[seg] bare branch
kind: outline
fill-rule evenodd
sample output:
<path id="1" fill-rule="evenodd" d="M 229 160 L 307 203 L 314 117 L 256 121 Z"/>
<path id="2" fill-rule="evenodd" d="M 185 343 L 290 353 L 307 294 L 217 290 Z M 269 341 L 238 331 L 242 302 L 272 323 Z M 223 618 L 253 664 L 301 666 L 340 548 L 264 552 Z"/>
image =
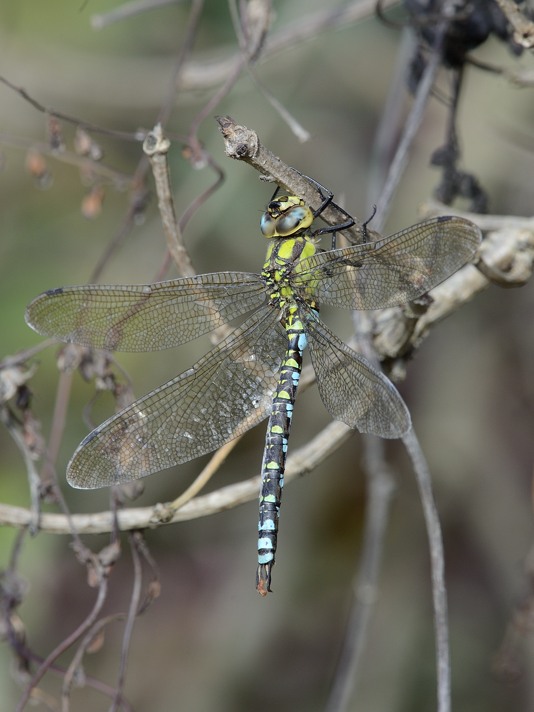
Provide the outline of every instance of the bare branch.
<path id="1" fill-rule="evenodd" d="M 116 712 L 122 707 L 124 687 L 126 682 L 126 670 L 128 655 L 136 617 L 138 613 L 141 595 L 142 573 L 141 561 L 137 545 L 137 540 L 136 533 L 130 533 L 128 537 L 132 556 L 134 577 L 133 584 L 121 649 L 120 664 L 116 693 L 114 697 L 110 712 Z"/>
<path id="2" fill-rule="evenodd" d="M 152 131 L 148 133 L 143 144 L 143 150 L 148 157 L 152 168 L 158 199 L 158 206 L 168 249 L 174 260 L 180 276 L 193 276 L 195 272 L 183 242 L 183 237 L 178 225 L 174 208 L 174 201 L 170 183 L 170 177 L 167 157 L 171 142 L 163 134 L 162 126 L 158 123 Z"/>
<path id="3" fill-rule="evenodd" d="M 225 142 L 225 150 L 228 157 L 245 162 L 259 172 L 266 179 L 287 190 L 291 194 L 300 196 L 306 203 L 315 209 L 319 207 L 321 200 L 316 188 L 300 173 L 286 164 L 262 144 L 256 132 L 236 123 L 234 119 L 228 116 L 220 116 L 216 118 Z M 346 216 L 342 215 L 334 206 L 329 206 L 320 216 L 328 225 L 336 225 L 346 220 Z M 361 242 L 363 238 L 361 225 L 357 222 L 355 226 L 343 231 L 354 242 Z M 367 230 L 371 236 L 377 235 L 371 230 Z"/>
<path id="4" fill-rule="evenodd" d="M 174 511 L 171 504 L 160 504 L 152 507 L 125 509 L 117 513 L 118 527 L 121 531 L 138 529 L 153 528 L 163 525 L 208 516 L 234 507 L 240 504 L 257 499 L 260 479 L 256 476 L 188 501 L 179 511 Z M 293 452 L 287 462 L 286 481 L 290 481 L 313 469 L 333 452 L 355 432 L 340 422 L 332 422 L 305 446 Z M 114 522 L 112 512 L 107 511 L 91 514 L 73 514 L 70 519 L 80 534 L 106 533 L 113 530 Z M 31 520 L 31 514 L 29 510 L 0 503 L 0 523 L 17 527 L 27 527 Z M 70 534 L 70 521 L 65 515 L 53 513 L 42 513 L 40 525 L 41 531 L 59 534 Z"/>
<path id="5" fill-rule="evenodd" d="M 32 677 L 17 705 L 16 712 L 22 712 L 30 698 L 33 690 L 43 677 L 49 670 L 54 662 L 92 627 L 98 616 L 106 599 L 107 593 L 107 576 L 101 576 L 98 587 L 98 591 L 96 599 L 92 609 L 84 620 L 77 629 L 63 640 L 47 657 L 41 664 Z"/>
<path id="6" fill-rule="evenodd" d="M 378 592 L 378 580 L 381 570 L 384 542 L 395 485 L 392 473 L 385 459 L 384 440 L 370 436 L 364 439 L 365 453 L 365 468 L 367 483 L 367 496 L 363 542 L 363 550 L 359 555 L 359 563 L 352 587 L 351 607 L 344 633 L 344 640 L 325 712 L 339 712 L 349 709 L 350 700 L 357 681 L 357 674 L 367 640 L 367 633 Z"/>
<path id="7" fill-rule="evenodd" d="M 0 76 L 0 83 L 2 83 L 17 93 L 39 112 L 85 129 L 88 131 L 92 131 L 124 140 L 133 141 L 140 141 L 139 133 L 123 132 L 108 129 L 92 123 L 53 109 L 42 104 L 37 100 L 24 88 L 16 85 L 7 79 L 6 77 Z"/>
<path id="8" fill-rule="evenodd" d="M 514 30 L 513 39 L 521 46 L 528 49 L 532 48 L 534 44 L 534 23 L 525 17 L 525 16 L 518 7 L 516 2 L 509 0 L 496 0 Z"/>
<path id="9" fill-rule="evenodd" d="M 436 32 L 436 38 L 431 55 L 417 89 L 417 94 L 394 157 L 390 165 L 385 184 L 380 191 L 380 196 L 377 202 L 376 211 L 376 223 L 379 230 L 381 230 L 386 221 L 394 194 L 407 164 L 409 157 L 409 151 L 421 124 L 428 99 L 432 90 L 436 76 L 442 60 L 441 53 L 441 47 L 448 24 L 448 20 L 442 20 Z"/>
<path id="10" fill-rule="evenodd" d="M 432 482 L 429 469 L 413 428 L 403 438 L 403 442 L 410 456 L 413 465 L 425 520 L 431 564 L 432 591 L 436 648 L 437 686 L 437 712 L 450 712 L 451 706 L 451 677 L 449 643 L 447 603 L 447 592 L 445 580 L 445 568 L 443 542 L 440 521 L 432 490 Z"/>
<path id="11" fill-rule="evenodd" d="M 262 52 L 261 61 L 264 61 L 289 49 L 294 50 L 296 46 L 313 38 L 324 32 L 349 26 L 373 14 L 376 7 L 376 0 L 353 0 L 346 5 L 334 8 L 327 6 L 323 9 L 305 16 L 300 16 L 297 21 L 293 22 L 270 34 L 266 39 L 265 46 Z M 219 86 L 225 82 L 235 65 L 237 54 L 233 54 L 225 59 L 220 58 L 186 63 L 181 79 L 181 88 L 185 90 L 194 90 Z M 382 7 L 385 9 L 395 4 L 399 0 L 383 0 Z"/>
<path id="12" fill-rule="evenodd" d="M 112 24 L 123 21 L 139 14 L 158 9 L 167 5 L 176 4 L 177 0 L 130 0 L 130 2 L 126 2 L 110 11 L 106 13 L 94 14 L 91 18 L 91 24 L 93 28 L 99 30 Z"/>
<path id="13" fill-rule="evenodd" d="M 388 358 L 393 359 L 413 351 L 428 334 L 431 328 L 447 316 L 469 301 L 492 282 L 505 286 L 521 286 L 531 278 L 534 261 L 534 228 L 510 228 L 489 233 L 481 244 L 477 266 L 468 264 L 430 292 L 431 302 L 425 312 L 419 317 L 412 315 L 402 306 L 384 310 L 376 315 L 373 342 L 377 352 L 382 359 Z M 480 216 L 481 227 L 486 221 L 493 222 L 490 216 Z M 477 216 L 471 216 L 478 222 Z"/>

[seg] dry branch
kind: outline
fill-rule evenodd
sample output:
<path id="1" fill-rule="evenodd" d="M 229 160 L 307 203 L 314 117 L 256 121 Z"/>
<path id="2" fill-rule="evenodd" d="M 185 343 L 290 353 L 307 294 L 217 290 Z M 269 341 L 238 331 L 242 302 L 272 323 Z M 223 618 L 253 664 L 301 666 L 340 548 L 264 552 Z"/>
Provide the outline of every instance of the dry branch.
<path id="1" fill-rule="evenodd" d="M 211 515 L 234 507 L 257 498 L 259 489 L 260 477 L 255 476 L 247 480 L 225 487 L 206 495 L 200 496 L 188 502 L 180 509 L 175 511 L 164 504 L 157 504 L 151 507 L 123 509 L 117 513 L 118 527 L 121 531 L 150 528 Z M 339 422 L 333 422 L 305 446 L 297 450 L 288 458 L 285 479 L 290 481 L 312 470 L 340 446 L 354 431 Z M 114 514 L 109 511 L 89 514 L 74 514 L 69 517 L 54 513 L 45 513 L 41 515 L 40 529 L 49 533 L 60 534 L 71 534 L 73 526 L 79 534 L 93 534 L 111 532 L 115 524 Z M 0 524 L 23 528 L 29 526 L 32 514 L 29 510 L 0 503 Z"/>

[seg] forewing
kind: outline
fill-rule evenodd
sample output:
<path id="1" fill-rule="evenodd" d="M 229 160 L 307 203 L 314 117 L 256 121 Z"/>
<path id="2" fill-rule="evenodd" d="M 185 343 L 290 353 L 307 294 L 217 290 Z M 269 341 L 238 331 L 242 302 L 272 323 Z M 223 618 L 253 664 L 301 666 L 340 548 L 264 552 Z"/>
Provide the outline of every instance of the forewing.
<path id="1" fill-rule="evenodd" d="M 280 325 L 278 312 L 270 307 L 264 307 L 189 369 L 109 419 L 88 435 L 75 452 L 68 466 L 67 477 L 70 484 L 79 488 L 92 488 L 128 482 L 187 461 L 212 451 L 253 427 L 268 415 L 287 341 L 284 330 Z"/>
<path id="2" fill-rule="evenodd" d="M 342 342 L 320 321 L 309 311 L 306 320 L 306 327 L 311 358 L 317 378 L 318 387 L 323 403 L 334 419 L 339 420 L 363 433 L 368 433 L 387 438 L 399 438 L 411 428 L 411 421 L 408 409 L 394 385 L 365 359 Z"/>
<path id="3" fill-rule="evenodd" d="M 265 300 L 264 286 L 259 276 L 252 273 L 220 272 L 146 285 L 127 285 L 123 286 L 91 285 L 59 288 L 43 293 L 31 302 L 26 311 L 26 321 L 38 333 L 65 341 L 112 351 L 150 351 L 177 346 L 208 332 L 237 317 L 261 305 Z"/>
<path id="4" fill-rule="evenodd" d="M 319 304 L 325 303 L 340 307 L 360 309 L 376 309 L 401 305 L 422 295 L 443 281 L 472 259 L 481 239 L 480 230 L 471 222 L 459 217 L 448 216 L 431 219 L 405 229 L 389 237 L 373 242 L 315 254 L 299 263 L 297 272 L 292 278 L 296 290 L 303 290 L 314 295 Z"/>

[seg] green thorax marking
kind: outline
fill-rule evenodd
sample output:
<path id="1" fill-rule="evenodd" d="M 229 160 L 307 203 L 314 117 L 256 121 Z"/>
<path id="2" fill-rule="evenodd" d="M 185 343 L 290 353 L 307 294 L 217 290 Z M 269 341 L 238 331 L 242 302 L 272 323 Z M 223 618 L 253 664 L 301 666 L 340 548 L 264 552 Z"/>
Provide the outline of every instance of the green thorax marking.
<path id="1" fill-rule="evenodd" d="M 314 218 L 313 213 L 303 200 L 295 196 L 282 196 L 270 202 L 261 220 L 261 230 L 264 236 L 273 240 L 269 246 L 263 267 L 262 274 L 270 291 L 270 299 L 273 305 L 284 310 L 287 318 L 291 319 L 296 315 L 295 293 L 291 284 L 291 276 L 299 273 L 301 261 L 314 255 L 317 249 L 316 241 L 309 230 Z M 311 294 L 306 292 L 301 281 L 299 295 L 313 308 L 317 308 Z"/>

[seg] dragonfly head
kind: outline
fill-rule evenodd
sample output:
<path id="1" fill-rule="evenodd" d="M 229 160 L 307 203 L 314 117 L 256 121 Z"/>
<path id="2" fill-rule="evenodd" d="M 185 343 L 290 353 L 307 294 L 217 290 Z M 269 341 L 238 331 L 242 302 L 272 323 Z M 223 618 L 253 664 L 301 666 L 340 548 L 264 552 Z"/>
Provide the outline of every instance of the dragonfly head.
<path id="1" fill-rule="evenodd" d="M 260 220 L 260 228 L 263 235 L 268 238 L 285 237 L 293 236 L 311 225 L 314 219 L 313 213 L 310 207 L 306 206 L 303 200 L 296 196 L 280 196 L 270 202 L 267 207 Z"/>

